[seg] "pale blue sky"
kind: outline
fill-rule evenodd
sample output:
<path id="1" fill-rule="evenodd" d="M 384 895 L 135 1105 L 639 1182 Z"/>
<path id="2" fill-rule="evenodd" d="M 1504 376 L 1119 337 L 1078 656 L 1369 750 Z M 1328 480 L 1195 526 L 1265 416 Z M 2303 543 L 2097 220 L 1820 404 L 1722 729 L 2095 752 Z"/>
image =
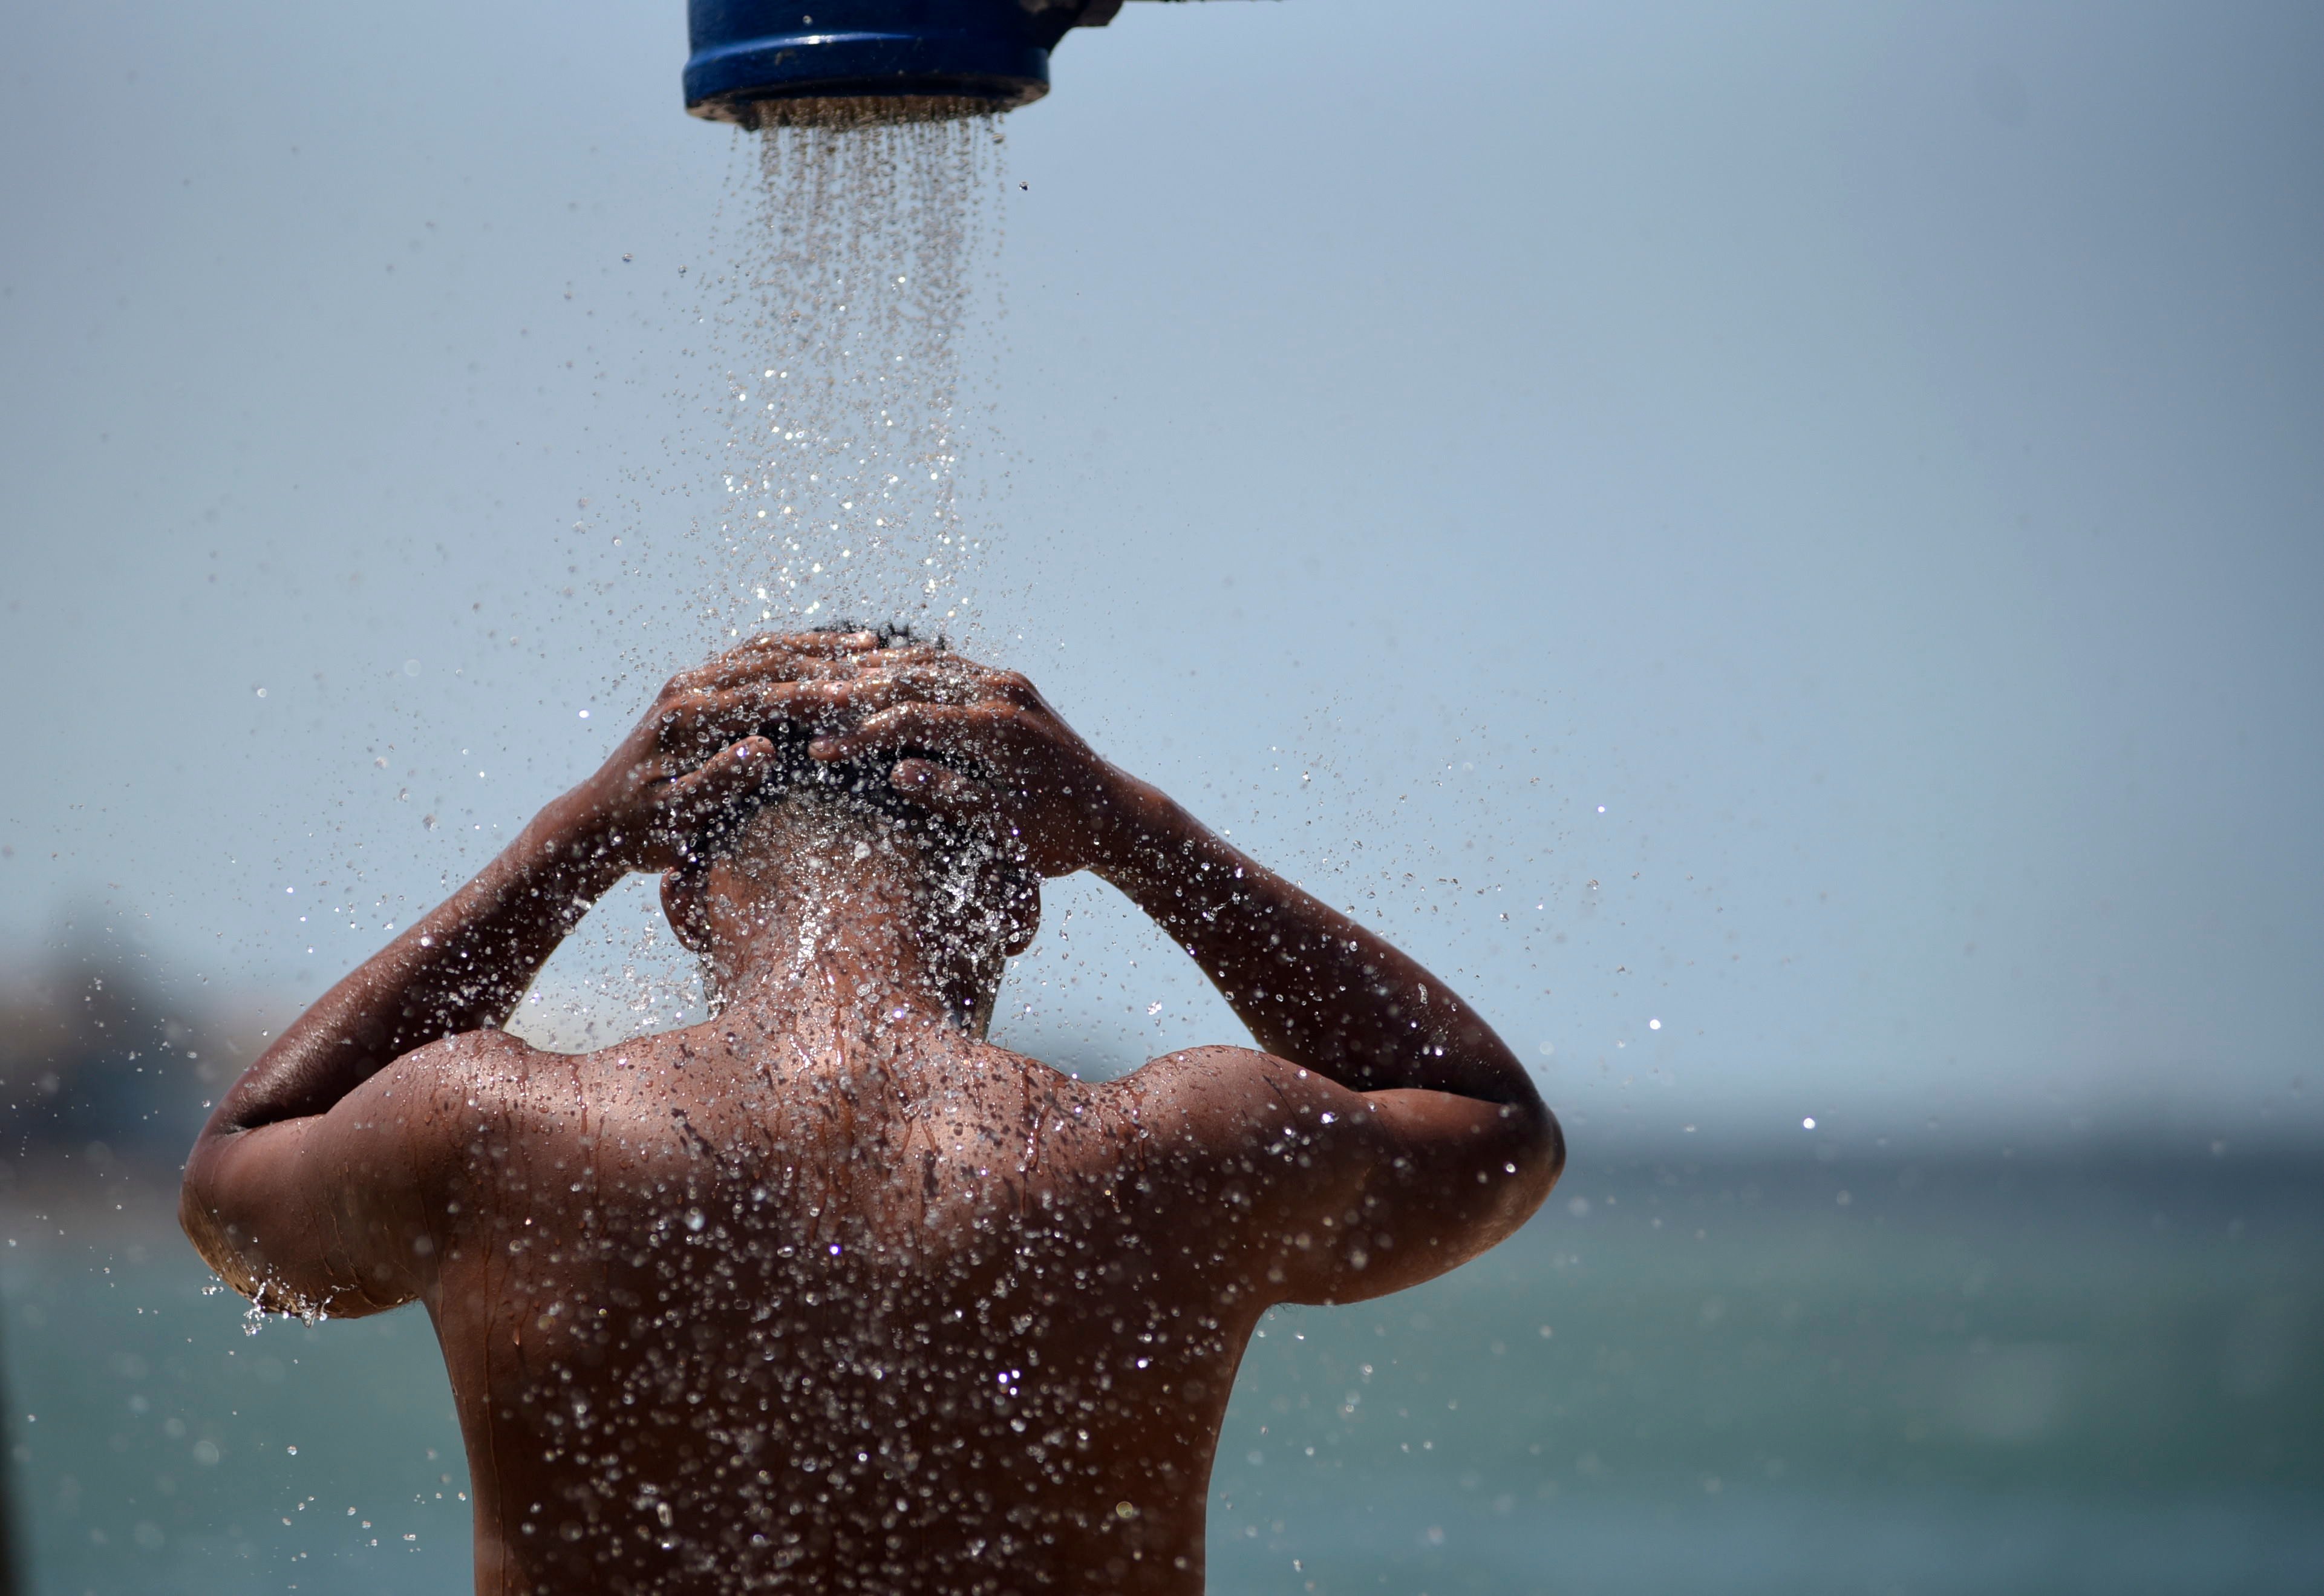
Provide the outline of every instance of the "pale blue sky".
<path id="1" fill-rule="evenodd" d="M 2081 1122 L 2188 1140 L 2317 1130 L 2324 560 L 2324 14 L 2309 7 L 1221 4 L 1139 6 L 1060 49 L 1051 98 L 1010 119 L 995 318 L 973 357 L 970 513 L 991 540 L 971 640 L 1029 671 L 1098 745 L 1459 978 L 1582 1126 L 1746 1140 L 1819 1114 L 1830 1132 L 2052 1139 Z M 713 488 L 715 360 L 695 329 L 749 183 L 733 134 L 681 115 L 682 5 L 115 4 L 15 9 L 0 24 L 0 525 L 12 785 L 0 810 L 0 944 L 30 957 L 66 912 L 134 937 L 171 981 L 310 995 L 594 761 L 657 675 L 698 658 L 714 635 L 687 517 Z M 1079 887 L 1059 892 L 1013 1035 L 1084 1063 L 1234 1031 L 1194 980 Z M 314 905 L 364 909 L 318 941 Z"/>

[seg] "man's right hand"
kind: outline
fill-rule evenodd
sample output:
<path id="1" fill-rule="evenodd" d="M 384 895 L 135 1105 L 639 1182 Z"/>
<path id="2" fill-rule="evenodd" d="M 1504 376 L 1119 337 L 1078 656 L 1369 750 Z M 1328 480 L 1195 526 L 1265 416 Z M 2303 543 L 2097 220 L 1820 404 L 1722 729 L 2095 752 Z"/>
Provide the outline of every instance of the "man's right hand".
<path id="1" fill-rule="evenodd" d="M 853 729 L 819 735 L 809 746 L 810 756 L 827 762 L 895 757 L 890 780 L 894 789 L 935 811 L 986 826 L 1044 877 L 1059 877 L 1103 865 L 1120 854 L 1143 787 L 1095 753 L 1020 673 L 993 669 L 955 655 L 927 650 L 896 650 L 861 661 L 844 698 L 860 718 Z"/>

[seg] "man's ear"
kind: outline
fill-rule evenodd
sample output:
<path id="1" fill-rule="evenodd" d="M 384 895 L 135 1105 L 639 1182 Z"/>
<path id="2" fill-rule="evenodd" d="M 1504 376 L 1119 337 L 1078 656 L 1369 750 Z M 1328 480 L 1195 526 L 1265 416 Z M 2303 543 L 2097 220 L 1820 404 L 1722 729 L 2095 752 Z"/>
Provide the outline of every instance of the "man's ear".
<path id="1" fill-rule="evenodd" d="M 1001 951 L 1006 957 L 1013 957 L 1025 952 L 1033 943 L 1039 928 L 1041 909 L 1041 887 L 1039 877 L 1028 875 L 1023 881 L 1011 883 L 1011 927 L 1003 941 Z"/>
<path id="2" fill-rule="evenodd" d="M 712 943 L 706 911 L 706 872 L 678 868 L 665 872 L 660 879 L 660 897 L 666 918 L 681 944 L 698 955 L 708 955 Z"/>

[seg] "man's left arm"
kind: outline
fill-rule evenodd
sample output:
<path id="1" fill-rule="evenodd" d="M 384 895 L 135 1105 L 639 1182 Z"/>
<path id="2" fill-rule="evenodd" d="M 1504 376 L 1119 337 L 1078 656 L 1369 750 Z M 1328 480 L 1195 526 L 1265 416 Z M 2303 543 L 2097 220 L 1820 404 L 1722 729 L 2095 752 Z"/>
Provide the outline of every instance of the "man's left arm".
<path id="1" fill-rule="evenodd" d="M 633 870 L 668 869 L 684 863 L 706 830 L 763 787 L 774 748 L 755 728 L 783 713 L 818 655 L 841 641 L 770 640 L 673 679 L 603 769 L 549 807 L 476 877 L 319 999 L 232 1087 L 203 1129 L 187 1165 L 180 1218 L 198 1250 L 236 1288 L 270 1305 L 339 1315 L 372 1312 L 412 1297 L 429 1277 L 425 1249 L 416 1252 L 425 1100 L 468 1069 L 520 1065 L 530 1049 L 498 1030 L 549 955 L 600 896 Z"/>
<path id="2" fill-rule="evenodd" d="M 374 1311 L 410 1298 L 420 1287 L 427 1255 L 410 1253 L 420 1101 L 428 1082 L 512 1051 L 530 1051 L 497 1030 L 539 969 L 587 909 L 624 871 L 575 837 L 554 805 L 509 848 L 451 898 L 330 990 L 283 1034 L 230 1089 L 204 1127 L 187 1165 L 180 1219 L 198 1250 L 231 1285 L 269 1306 L 342 1315 Z M 410 1066 L 383 1075 L 408 1055 Z"/>

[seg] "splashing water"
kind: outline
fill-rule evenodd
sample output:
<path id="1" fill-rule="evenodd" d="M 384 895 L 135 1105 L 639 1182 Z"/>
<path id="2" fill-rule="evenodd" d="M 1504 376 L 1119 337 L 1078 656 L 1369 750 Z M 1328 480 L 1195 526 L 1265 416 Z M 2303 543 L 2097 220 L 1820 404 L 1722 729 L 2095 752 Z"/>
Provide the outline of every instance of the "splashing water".
<path id="1" fill-rule="evenodd" d="M 968 585 L 981 540 L 965 528 L 960 508 L 967 339 L 995 318 L 1002 139 L 999 118 L 979 101 L 786 102 L 736 137 L 735 163 L 714 245 L 722 263 L 701 280 L 705 391 L 684 450 L 685 493 L 698 493 L 687 549 L 701 573 L 681 601 L 706 629 L 681 654 L 757 632 L 822 627 L 842 621 L 907 623 L 923 635 L 973 636 L 976 618 Z M 696 961 L 670 938 L 659 909 L 641 899 L 595 924 L 602 969 L 531 995 L 512 1024 L 540 1044 L 578 1050 L 704 1018 L 707 1000 Z M 657 624 L 622 651 L 640 677 L 658 681 L 677 662 L 665 650 L 669 633 Z"/>
<path id="2" fill-rule="evenodd" d="M 965 601 L 959 586 L 973 547 L 959 518 L 961 342 L 985 253 L 987 199 L 999 182 L 1000 119 L 989 114 L 891 124 L 825 117 L 756 132 L 760 194 L 721 314 L 731 356 L 721 449 L 724 610 L 742 630 L 826 623 L 843 614 L 922 622 L 934 631 L 957 620 Z"/>

